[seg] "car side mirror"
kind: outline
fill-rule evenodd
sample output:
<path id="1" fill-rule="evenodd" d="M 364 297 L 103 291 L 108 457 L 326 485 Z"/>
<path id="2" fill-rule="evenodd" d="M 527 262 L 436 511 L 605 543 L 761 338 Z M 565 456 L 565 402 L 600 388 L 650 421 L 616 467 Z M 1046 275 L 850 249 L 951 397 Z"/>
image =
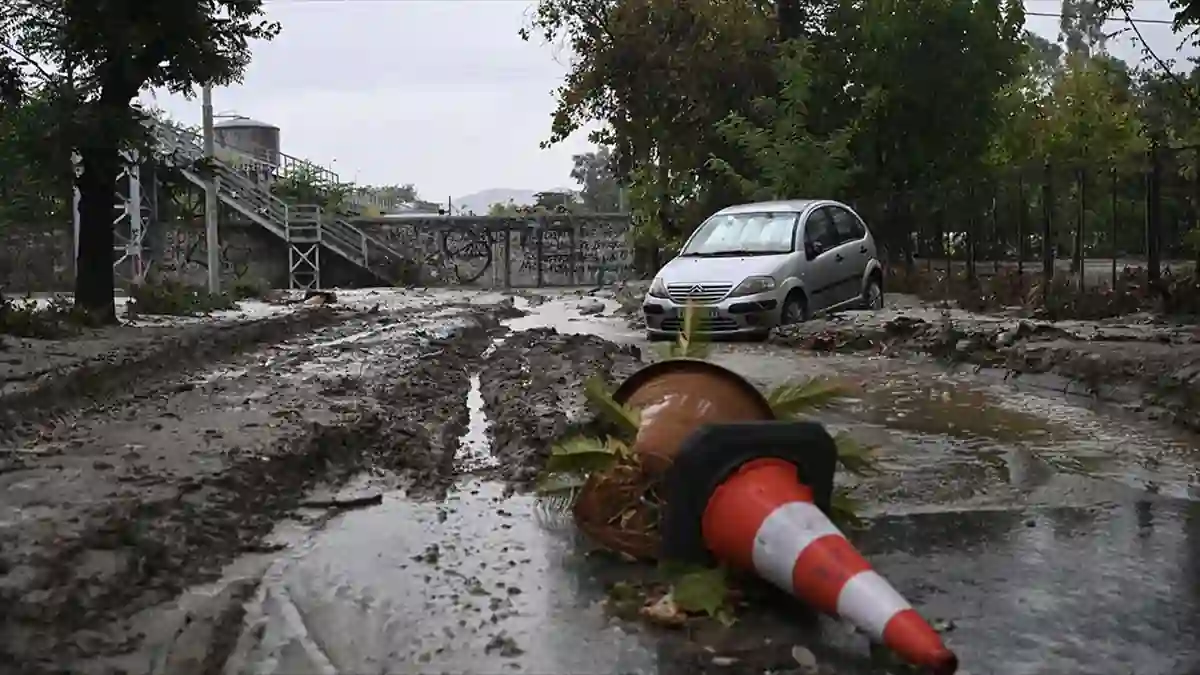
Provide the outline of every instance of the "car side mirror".
<path id="1" fill-rule="evenodd" d="M 824 250 L 824 246 L 819 242 L 806 242 L 806 251 L 808 259 L 811 260 L 817 258 Z"/>

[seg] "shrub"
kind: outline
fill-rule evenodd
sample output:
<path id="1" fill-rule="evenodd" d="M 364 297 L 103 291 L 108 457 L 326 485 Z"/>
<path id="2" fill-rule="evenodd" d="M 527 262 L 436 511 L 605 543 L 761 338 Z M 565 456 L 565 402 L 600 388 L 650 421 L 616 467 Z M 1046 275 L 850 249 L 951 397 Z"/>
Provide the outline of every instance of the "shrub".
<path id="1" fill-rule="evenodd" d="M 128 307 L 129 316 L 142 315 L 193 316 L 221 310 L 235 309 L 238 303 L 228 294 L 211 294 L 205 288 L 167 279 L 162 279 L 157 281 L 134 284 L 130 289 L 131 298 Z"/>
<path id="2" fill-rule="evenodd" d="M 84 327 L 93 326 L 96 324 L 85 311 L 76 308 L 70 299 L 58 296 L 44 304 L 28 297 L 17 300 L 7 298 L 0 294 L 0 333 L 18 337 L 40 339 L 60 339 L 79 334 Z"/>

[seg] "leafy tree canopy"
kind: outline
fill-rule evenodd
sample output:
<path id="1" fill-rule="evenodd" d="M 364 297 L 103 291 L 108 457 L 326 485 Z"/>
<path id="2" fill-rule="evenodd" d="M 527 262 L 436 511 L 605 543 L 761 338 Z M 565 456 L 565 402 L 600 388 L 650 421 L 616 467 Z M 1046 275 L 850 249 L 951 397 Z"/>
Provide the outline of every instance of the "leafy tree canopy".
<path id="1" fill-rule="evenodd" d="M 77 151 L 82 171 L 76 182 L 80 195 L 80 241 L 76 280 L 76 302 L 102 319 L 114 320 L 112 252 L 113 241 L 112 200 L 121 166 L 121 151 L 135 145 L 142 135 L 141 114 L 134 100 L 149 87 L 190 95 L 199 84 L 224 85 L 239 81 L 250 59 L 252 41 L 273 39 L 280 27 L 262 18 L 262 0 L 183 0 L 167 3 L 132 0 L 2 0 L 0 38 L 5 56 L 0 63 L 0 87 L 7 101 L 18 101 L 22 95 L 44 96 L 54 107 L 56 125 L 48 131 L 57 137 L 57 145 Z"/>

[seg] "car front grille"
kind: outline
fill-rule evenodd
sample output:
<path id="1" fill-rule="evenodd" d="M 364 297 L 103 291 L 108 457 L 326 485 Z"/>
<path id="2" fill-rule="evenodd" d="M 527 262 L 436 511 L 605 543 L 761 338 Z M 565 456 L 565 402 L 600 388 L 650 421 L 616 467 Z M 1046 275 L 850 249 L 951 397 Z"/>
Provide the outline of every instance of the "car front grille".
<path id="1" fill-rule="evenodd" d="M 734 319 L 723 317 L 712 317 L 698 320 L 696 327 L 700 332 L 720 332 L 737 330 L 739 326 Z M 673 318 L 664 320 L 661 325 L 663 331 L 672 332 L 678 332 L 682 331 L 683 323 L 682 319 L 677 319 Z"/>
<path id="2" fill-rule="evenodd" d="M 700 283 L 674 283 L 667 285 L 667 292 L 670 299 L 677 304 L 711 304 L 722 300 L 732 289 L 732 284 Z"/>

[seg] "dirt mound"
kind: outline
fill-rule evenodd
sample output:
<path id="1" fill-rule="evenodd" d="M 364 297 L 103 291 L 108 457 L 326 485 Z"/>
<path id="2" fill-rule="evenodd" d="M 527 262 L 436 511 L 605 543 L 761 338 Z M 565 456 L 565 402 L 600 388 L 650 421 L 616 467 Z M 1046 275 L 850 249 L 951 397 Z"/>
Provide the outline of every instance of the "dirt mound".
<path id="1" fill-rule="evenodd" d="M 128 390 L 133 383 L 149 376 L 171 373 L 224 358 L 256 345 L 278 342 L 292 336 L 360 317 L 362 313 L 327 307 L 320 307 L 249 321 L 212 322 L 175 328 L 119 329 L 112 335 L 70 340 L 19 340 L 10 344 L 5 356 L 6 368 L 0 371 L 0 439 L 19 434 L 31 424 L 56 412 Z"/>
<path id="2" fill-rule="evenodd" d="M 374 468 L 391 471 L 404 471 L 412 477 L 413 493 L 440 496 L 454 479 L 454 460 L 468 422 L 466 401 L 470 370 L 490 342 L 490 333 L 496 329 L 495 315 L 487 314 L 474 317 L 473 325 L 463 327 L 447 338 L 432 340 L 413 368 L 403 374 L 403 378 L 380 386 L 377 397 L 386 417 L 378 443 L 372 450 L 371 458 Z M 498 312 L 506 317 L 508 310 L 501 306 Z"/>
<path id="3" fill-rule="evenodd" d="M 526 331 L 510 335 L 483 361 L 480 373 L 481 391 L 491 425 L 494 455 L 499 461 L 497 472 L 502 479 L 527 484 L 537 477 L 553 442 L 564 437 L 574 425 L 585 425 L 582 391 L 584 382 L 593 375 L 601 375 L 611 383 L 618 383 L 641 366 L 641 351 L 634 345 L 619 345 L 594 336 L 562 334 L 547 328 Z"/>
<path id="4" fill-rule="evenodd" d="M 241 554 L 261 550 L 261 540 L 279 520 L 300 506 L 307 492 L 319 486 L 333 486 L 370 469 L 411 471 L 418 486 L 436 490 L 452 480 L 453 460 L 466 419 L 467 363 L 478 359 L 499 323 L 485 310 L 462 325 L 396 348 L 419 353 L 415 361 L 401 359 L 363 371 L 356 387 L 329 395 L 323 382 L 299 379 L 279 369 L 207 388 L 197 388 L 95 409 L 61 440 L 63 449 L 39 459 L 42 464 L 4 478 L 43 481 L 45 497 L 19 489 L 0 503 L 25 516 L 0 528 L 0 673 L 82 672 L 78 665 L 102 655 L 128 652 L 142 639 L 128 620 L 138 611 L 168 601 L 186 587 L 216 578 L 221 568 Z M 89 467 L 93 475 L 57 469 L 58 465 Z"/>

